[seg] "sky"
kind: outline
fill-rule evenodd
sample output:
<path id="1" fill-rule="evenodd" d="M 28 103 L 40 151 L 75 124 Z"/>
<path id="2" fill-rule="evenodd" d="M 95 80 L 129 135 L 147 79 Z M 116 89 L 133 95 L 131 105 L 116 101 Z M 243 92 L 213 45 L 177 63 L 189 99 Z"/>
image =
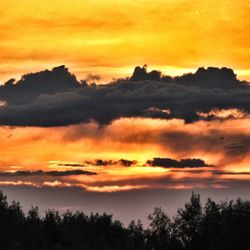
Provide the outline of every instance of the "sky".
<path id="1" fill-rule="evenodd" d="M 249 1 L 215 0 L 207 1 L 183 0 L 153 1 L 73 0 L 36 1 L 10 0 L 0 2 L 0 149 L 0 187 L 8 196 L 9 200 L 17 199 L 26 210 L 32 205 L 38 205 L 43 211 L 52 207 L 64 212 L 68 209 L 90 212 L 107 212 L 126 223 L 133 219 L 142 218 L 145 223 L 147 215 L 157 206 L 162 206 L 172 215 L 190 196 L 193 189 L 201 194 L 204 200 L 210 196 L 217 201 L 239 197 L 249 198 L 250 178 L 250 100 L 250 68 Z"/>
<path id="2" fill-rule="evenodd" d="M 199 1 L 195 0 L 160 0 L 152 1 L 144 0 L 134 1 L 126 0 L 120 1 L 110 0 L 106 1 L 98 0 L 93 1 L 87 0 L 83 1 L 55 0 L 52 5 L 50 0 L 37 1 L 27 0 L 11 0 L 9 1 L 0 1 L 1 12 L 0 37 L 0 82 L 2 83 L 13 77 L 19 77 L 23 74 L 62 64 L 66 64 L 79 78 L 84 78 L 91 74 L 97 74 L 102 76 L 102 83 L 109 79 L 129 75 L 134 66 L 147 64 L 152 68 L 158 68 L 167 74 L 176 75 L 185 72 L 193 71 L 200 66 L 227 66 L 235 69 L 241 79 L 250 79 L 249 50 L 249 30 L 250 22 L 248 16 L 250 5 L 248 0 Z"/>

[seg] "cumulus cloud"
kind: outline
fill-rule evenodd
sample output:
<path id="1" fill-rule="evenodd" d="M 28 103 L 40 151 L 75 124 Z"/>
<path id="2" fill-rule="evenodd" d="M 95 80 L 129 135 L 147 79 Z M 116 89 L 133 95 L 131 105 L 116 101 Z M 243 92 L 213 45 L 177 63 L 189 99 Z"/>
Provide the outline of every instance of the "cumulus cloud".
<path id="1" fill-rule="evenodd" d="M 176 118 L 184 119 L 187 122 L 193 122 L 197 120 L 226 119 L 227 117 L 221 117 L 221 109 L 224 113 L 228 110 L 232 110 L 238 114 L 248 115 L 250 111 L 250 87 L 247 83 L 237 80 L 236 76 L 232 70 L 227 68 L 200 68 L 193 74 L 191 73 L 176 77 L 163 76 L 161 72 L 155 71 L 147 72 L 146 66 L 142 67 L 136 67 L 134 72 L 131 78 L 120 80 L 104 85 L 89 85 L 84 81 L 78 81 L 74 75 L 70 73 L 65 66 L 60 66 L 49 70 L 25 75 L 18 81 L 10 80 L 0 87 L 0 102 L 5 104 L 0 106 L 0 125 L 7 125 L 34 126 L 59 126 L 72 124 L 76 124 L 82 122 L 96 121 L 101 125 L 107 124 L 116 119 L 123 117 L 146 117 L 167 119 Z M 232 117 L 230 114 L 229 118 L 240 118 L 241 116 Z"/>
<path id="2" fill-rule="evenodd" d="M 148 159 L 147 164 L 154 167 L 155 166 L 163 167 L 168 168 L 197 168 L 209 166 L 202 160 L 200 159 L 185 159 L 177 160 L 169 158 L 154 158 L 153 160 L 149 160 Z"/>

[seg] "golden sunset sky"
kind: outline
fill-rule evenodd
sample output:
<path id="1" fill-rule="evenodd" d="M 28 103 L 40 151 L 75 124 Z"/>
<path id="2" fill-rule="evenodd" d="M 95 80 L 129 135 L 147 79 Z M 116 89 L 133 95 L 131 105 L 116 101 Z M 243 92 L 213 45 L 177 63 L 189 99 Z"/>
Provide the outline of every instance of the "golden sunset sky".
<path id="1" fill-rule="evenodd" d="M 18 78 L 24 73 L 40 70 L 62 64 L 67 65 L 80 79 L 91 73 L 102 75 L 104 81 L 117 77 L 128 76 L 134 66 L 147 64 L 152 68 L 157 68 L 167 74 L 174 75 L 192 71 L 201 66 L 225 66 L 234 68 L 241 79 L 250 79 L 250 21 L 249 17 L 250 5 L 249 0 L 217 0 L 157 0 L 153 1 L 145 0 L 134 1 L 130 0 L 72 0 L 42 0 L 9 0 L 0 2 L 0 79 L 2 83 L 12 77 Z"/>

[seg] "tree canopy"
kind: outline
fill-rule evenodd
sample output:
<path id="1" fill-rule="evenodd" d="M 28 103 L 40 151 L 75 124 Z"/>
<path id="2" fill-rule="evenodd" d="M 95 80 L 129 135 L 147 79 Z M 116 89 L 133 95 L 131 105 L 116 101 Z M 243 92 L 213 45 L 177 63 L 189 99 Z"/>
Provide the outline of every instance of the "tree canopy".
<path id="1" fill-rule="evenodd" d="M 200 250 L 243 250 L 250 249 L 250 201 L 239 199 L 232 201 L 217 203 L 210 199 L 202 206 L 199 194 L 192 193 L 190 200 L 185 204 L 183 208 L 178 209 L 177 215 L 171 218 L 168 215 L 162 208 L 158 207 L 148 216 L 149 222 L 149 227 L 145 229 L 139 219 L 138 222 L 132 221 L 128 227 L 124 227 L 121 222 L 113 219 L 112 216 L 105 213 L 101 214 L 93 214 L 87 215 L 82 212 L 77 212 L 73 213 L 69 211 L 62 214 L 54 210 L 48 210 L 43 217 L 39 215 L 39 209 L 36 207 L 31 207 L 27 214 L 24 213 L 19 203 L 14 201 L 10 205 L 7 201 L 7 197 L 0 191 L 0 249 L 5 250 L 102 250 Z"/>

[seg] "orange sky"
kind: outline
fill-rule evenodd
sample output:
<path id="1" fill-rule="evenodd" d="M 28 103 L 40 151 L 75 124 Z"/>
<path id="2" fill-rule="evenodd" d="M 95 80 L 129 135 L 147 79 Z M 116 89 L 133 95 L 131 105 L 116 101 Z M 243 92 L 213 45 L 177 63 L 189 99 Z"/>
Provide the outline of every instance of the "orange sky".
<path id="1" fill-rule="evenodd" d="M 96 123 L 82 124 L 56 128 L 8 127 L 0 127 L 0 134 L 1 138 L 0 142 L 1 154 L 0 159 L 1 171 L 39 170 L 48 171 L 54 170 L 61 171 L 73 169 L 81 169 L 98 173 L 92 176 L 52 177 L 45 176 L 38 177 L 1 177 L 1 185 L 68 186 L 77 186 L 92 191 L 108 192 L 144 188 L 189 188 L 228 187 L 226 182 L 228 179 L 231 184 L 241 180 L 248 180 L 250 172 L 249 163 L 249 147 L 247 143 L 250 134 L 249 123 L 249 118 L 239 118 L 235 120 L 217 121 L 206 122 L 202 121 L 191 124 L 186 124 L 181 120 L 166 120 L 138 118 L 126 118 L 115 121 L 106 127 L 100 128 Z M 147 166 L 146 161 L 155 157 L 167 157 L 179 160 L 185 158 L 199 158 L 204 160 L 208 166 L 203 168 L 180 169 L 153 167 Z M 81 167 L 70 166 L 70 164 L 84 164 L 85 160 L 93 161 L 94 159 L 117 160 L 122 158 L 139 161 L 130 168 L 118 165 L 98 166 L 88 163 Z M 234 174 L 217 174 L 216 171 L 222 171 L 237 172 Z M 168 179 L 167 183 L 162 183 L 161 179 Z M 241 171 L 242 175 L 236 173 Z"/>
<path id="2" fill-rule="evenodd" d="M 149 64 L 150 69 L 157 68 L 168 74 L 173 75 L 194 71 L 200 66 L 225 66 L 234 68 L 240 79 L 250 80 L 250 21 L 249 17 L 250 5 L 249 0 L 202 0 L 152 0 L 109 0 L 10 0 L 6 1 L 0 0 L 0 82 L 2 83 L 12 77 L 18 78 L 23 74 L 64 64 L 79 78 L 83 78 L 90 74 L 102 74 L 102 82 L 117 77 L 129 76 L 135 65 Z M 186 125 L 183 120 L 123 119 L 115 120 L 110 124 L 101 128 L 95 123 L 83 124 L 57 128 L 21 127 L 0 127 L 0 145 L 1 151 L 0 162 L 2 171 L 41 169 L 45 170 L 60 169 L 57 162 L 72 162 L 81 163 L 85 160 L 90 160 L 98 158 L 116 160 L 123 158 L 138 161 L 137 165 L 127 169 L 120 166 L 103 168 L 92 166 L 88 170 L 98 171 L 98 176 L 76 176 L 66 179 L 32 180 L 20 180 L 19 184 L 57 186 L 72 185 L 81 186 L 91 191 L 116 191 L 150 187 L 155 188 L 170 187 L 159 184 L 158 179 L 162 177 L 172 181 L 172 187 L 181 188 L 198 185 L 214 185 L 208 182 L 204 183 L 198 179 L 210 177 L 211 173 L 206 170 L 198 175 L 184 171 L 176 172 L 166 169 L 141 166 L 147 161 L 155 157 L 171 157 L 178 160 L 185 158 L 201 158 L 208 164 L 216 165 L 218 170 L 233 171 L 249 171 L 248 140 L 250 133 L 249 125 L 250 119 L 234 109 L 237 119 L 207 122 L 201 121 Z M 224 175 L 223 178 L 248 179 L 249 173 L 242 176 Z M 15 181 L 1 179 L 0 185 L 15 185 Z M 217 115 L 226 116 L 228 111 L 220 111 Z M 193 178 L 189 183 L 176 181 L 189 179 Z M 213 183 L 220 188 L 223 183 Z M 213 176 L 218 181 L 222 176 Z"/>
<path id="3" fill-rule="evenodd" d="M 224 0 L 218 1 L 208 0 L 157 0 L 153 1 L 145 0 L 131 1 L 103 0 L 53 0 L 53 4 L 50 0 L 10 0 L 6 1 L 0 0 L 0 7 L 1 22 L 0 27 L 0 83 L 12 77 L 19 78 L 21 74 L 46 68 L 50 68 L 56 65 L 65 64 L 80 78 L 90 73 L 102 74 L 104 81 L 113 77 L 121 77 L 129 74 L 135 65 L 142 65 L 146 63 L 152 68 L 160 69 L 167 74 L 179 74 L 183 72 L 194 70 L 200 66 L 226 66 L 234 68 L 241 79 L 250 79 L 250 22 L 249 17 L 250 5 L 248 0 Z"/>

